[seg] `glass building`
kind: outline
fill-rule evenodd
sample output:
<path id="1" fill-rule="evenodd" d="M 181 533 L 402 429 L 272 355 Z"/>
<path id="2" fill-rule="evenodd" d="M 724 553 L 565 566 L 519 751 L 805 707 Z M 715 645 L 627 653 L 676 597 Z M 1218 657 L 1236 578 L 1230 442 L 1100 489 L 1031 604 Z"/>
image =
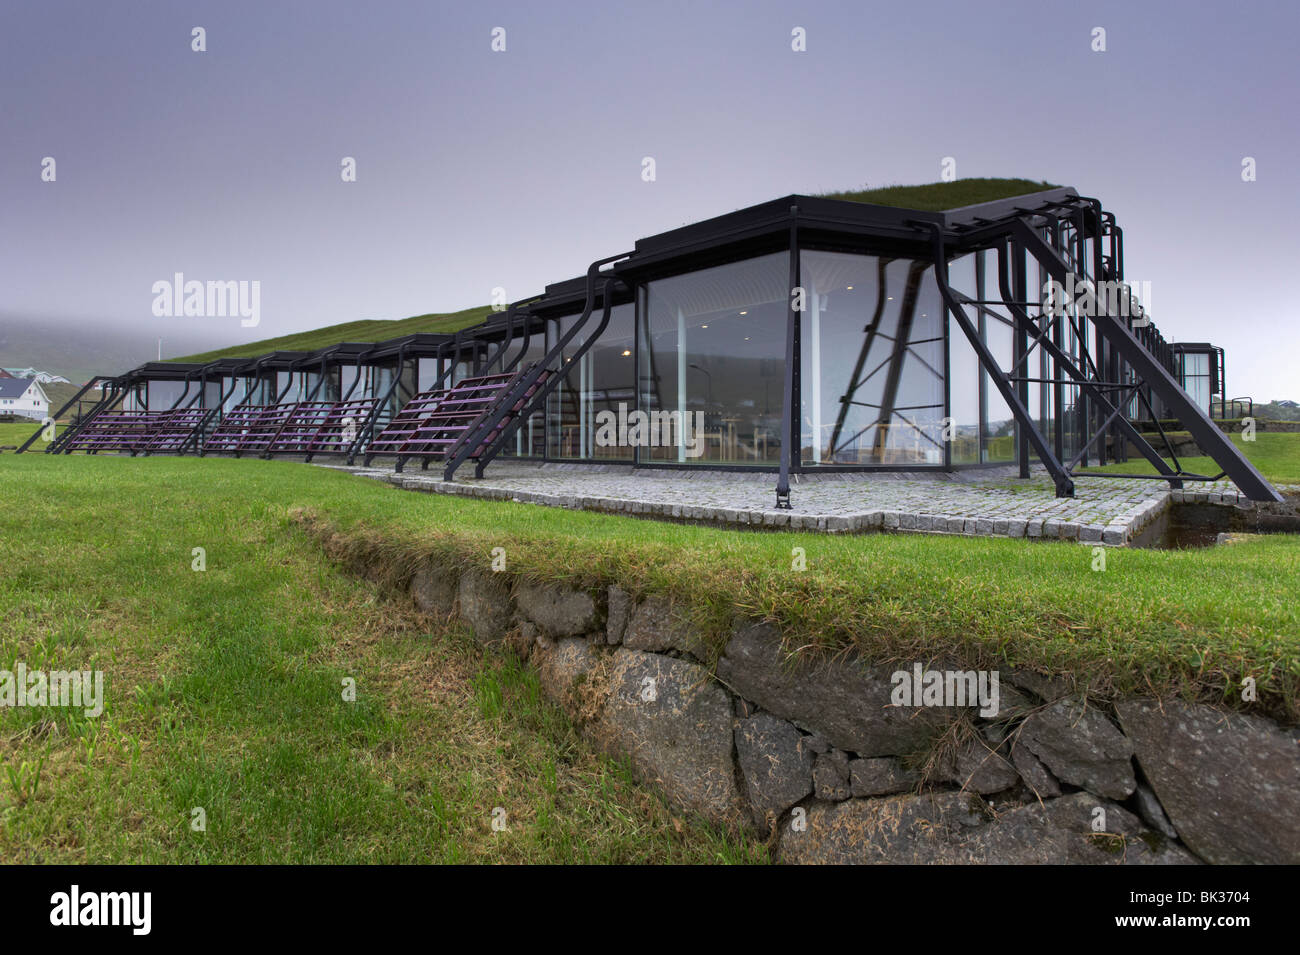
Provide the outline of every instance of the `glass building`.
<path id="1" fill-rule="evenodd" d="M 593 263 L 585 275 L 556 284 L 473 327 L 451 334 L 419 334 L 379 343 L 344 343 L 312 353 L 286 352 L 190 367 L 155 362 L 112 380 L 113 399 L 137 414 L 182 406 L 204 410 L 204 430 L 232 415 L 243 436 L 254 411 L 266 417 L 264 453 L 276 453 L 281 432 L 296 436 L 286 447 L 295 453 L 309 444 L 303 422 L 327 420 L 328 406 L 364 402 L 364 422 L 350 445 L 330 444 L 333 452 L 444 463 L 448 479 L 468 459 L 479 473 L 495 458 L 666 469 L 779 470 L 778 500 L 788 493 L 789 474 L 868 470 L 937 471 L 998 466 L 1045 466 L 1061 495 L 1072 494 L 1075 468 L 1142 454 L 1175 483 L 1137 424 L 1177 417 L 1237 481 L 1260 492 L 1265 483 L 1207 418 L 1223 393 L 1223 351 L 1208 344 L 1170 344 L 1123 282 L 1123 232 L 1098 202 L 1063 187 L 938 213 L 796 194 L 639 240 L 631 251 Z"/>

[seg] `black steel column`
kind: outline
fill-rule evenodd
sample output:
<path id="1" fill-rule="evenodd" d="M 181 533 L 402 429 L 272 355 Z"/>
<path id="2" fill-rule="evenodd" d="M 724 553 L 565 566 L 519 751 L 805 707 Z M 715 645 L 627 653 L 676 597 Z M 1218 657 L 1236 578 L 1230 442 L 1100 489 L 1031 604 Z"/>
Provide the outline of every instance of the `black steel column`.
<path id="1" fill-rule="evenodd" d="M 803 305 L 803 293 L 800 287 L 800 269 L 797 227 L 798 206 L 793 204 L 790 209 L 788 316 L 785 357 L 780 470 L 776 492 L 776 508 L 791 509 L 789 476 L 791 471 L 798 410 L 795 403 L 798 373 L 799 308 Z M 796 308 L 796 289 L 799 304 Z"/>
<path id="2" fill-rule="evenodd" d="M 1018 243 L 1010 242 L 1012 292 L 1014 301 L 1027 302 L 1027 270 L 1023 248 Z M 1017 312 L 1013 311 L 1015 318 L 1015 350 L 1014 361 L 1021 377 L 1027 377 L 1026 357 L 1029 349 L 1029 330 Z M 1030 451 L 1028 439 L 1021 422 L 1016 418 L 1015 425 L 1016 445 L 1020 478 L 1028 479 L 1030 475 Z M 1023 406 L 1029 408 L 1029 381 L 1023 380 L 1016 383 L 1017 393 Z"/>

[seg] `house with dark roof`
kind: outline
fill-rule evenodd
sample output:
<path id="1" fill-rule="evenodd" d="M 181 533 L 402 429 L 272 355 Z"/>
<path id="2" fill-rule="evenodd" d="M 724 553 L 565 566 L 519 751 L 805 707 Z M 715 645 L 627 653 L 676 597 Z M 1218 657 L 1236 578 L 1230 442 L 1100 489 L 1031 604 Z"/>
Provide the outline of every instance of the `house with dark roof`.
<path id="1" fill-rule="evenodd" d="M 39 382 L 34 379 L 8 377 L 0 379 L 0 415 L 14 415 L 41 420 L 49 414 L 49 400 Z"/>

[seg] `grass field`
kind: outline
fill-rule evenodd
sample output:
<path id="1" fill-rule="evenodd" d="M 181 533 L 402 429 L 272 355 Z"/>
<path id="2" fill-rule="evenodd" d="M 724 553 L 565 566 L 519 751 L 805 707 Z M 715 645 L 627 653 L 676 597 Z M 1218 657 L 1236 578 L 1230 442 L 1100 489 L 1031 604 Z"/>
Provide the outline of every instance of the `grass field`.
<path id="1" fill-rule="evenodd" d="M 0 422 L 0 446 L 11 446 L 20 447 L 39 428 L 39 422 L 33 421 L 30 424 L 26 422 Z M 32 446 L 30 450 L 43 450 L 48 443 L 39 438 Z"/>
<path id="2" fill-rule="evenodd" d="M 766 859 L 765 849 L 675 816 L 620 765 L 597 756 L 540 694 L 532 673 L 505 657 L 484 657 L 462 633 L 431 626 L 378 586 L 344 574 L 300 523 L 301 514 L 341 536 L 344 549 L 393 573 L 427 555 L 486 567 L 492 547 L 505 547 L 511 572 L 591 584 L 613 580 L 693 601 L 717 649 L 735 608 L 779 620 L 806 651 L 856 644 L 882 659 L 914 660 L 955 653 L 969 664 L 1026 665 L 1070 676 L 1095 691 L 1150 688 L 1233 701 L 1232 681 L 1256 676 L 1265 710 L 1293 718 L 1300 675 L 1300 537 L 1277 535 L 1201 551 L 1112 550 L 1105 573 L 1092 571 L 1090 549 L 1075 544 L 880 534 L 849 537 L 729 531 L 514 504 L 415 494 L 296 461 L 0 455 L 0 669 L 102 669 L 108 706 L 98 721 L 64 710 L 0 709 L 0 858 L 30 861 L 738 861 Z M 806 548 L 808 570 L 791 570 L 793 546 Z M 492 832 L 491 813 L 505 808 L 510 830 Z M 191 811 L 206 811 L 206 832 L 191 830 Z M 206 571 L 192 570 L 194 547 L 206 549 Z M 356 680 L 356 702 L 342 699 L 344 678 Z"/>
<path id="3" fill-rule="evenodd" d="M 540 695 L 535 675 L 506 657 L 483 658 L 466 635 L 436 627 L 332 566 L 317 546 L 283 520 L 288 500 L 348 503 L 381 492 L 300 466 L 263 469 L 243 463 L 4 455 L 0 468 L 0 669 L 102 669 L 108 705 L 97 721 L 76 710 L 0 707 L 0 859 L 10 862 L 694 862 L 766 860 L 766 851 L 674 815 L 621 765 L 599 757 Z M 191 570 L 193 547 L 206 548 L 206 571 Z M 492 812 L 505 809 L 506 831 L 492 831 Z M 355 703 L 343 700 L 344 678 L 355 680 Z M 204 832 L 192 829 L 198 806 L 206 813 Z"/>
<path id="4" fill-rule="evenodd" d="M 1244 452 L 1266 478 L 1277 484 L 1300 484 L 1300 433 L 1272 432 L 1257 432 L 1254 441 L 1244 441 L 1240 434 L 1230 434 L 1232 442 Z M 1156 473 L 1155 468 L 1142 456 L 1131 451 L 1129 461 L 1105 466 L 1081 469 L 1081 473 Z M 1178 460 L 1184 470 L 1213 477 L 1222 470 L 1211 458 L 1204 456 L 1181 457 Z M 1160 448 L 1159 438 L 1149 438 L 1154 447 Z M 1174 436 L 1187 437 L 1186 432 Z"/>

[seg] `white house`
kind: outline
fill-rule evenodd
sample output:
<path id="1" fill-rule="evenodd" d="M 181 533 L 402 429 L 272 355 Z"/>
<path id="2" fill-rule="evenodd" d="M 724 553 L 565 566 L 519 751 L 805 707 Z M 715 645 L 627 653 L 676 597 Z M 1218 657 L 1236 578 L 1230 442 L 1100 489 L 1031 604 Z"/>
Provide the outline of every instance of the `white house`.
<path id="1" fill-rule="evenodd" d="M 0 378 L 0 415 L 12 414 L 42 420 L 49 414 L 49 400 L 39 382 L 34 379 L 20 378 Z"/>

